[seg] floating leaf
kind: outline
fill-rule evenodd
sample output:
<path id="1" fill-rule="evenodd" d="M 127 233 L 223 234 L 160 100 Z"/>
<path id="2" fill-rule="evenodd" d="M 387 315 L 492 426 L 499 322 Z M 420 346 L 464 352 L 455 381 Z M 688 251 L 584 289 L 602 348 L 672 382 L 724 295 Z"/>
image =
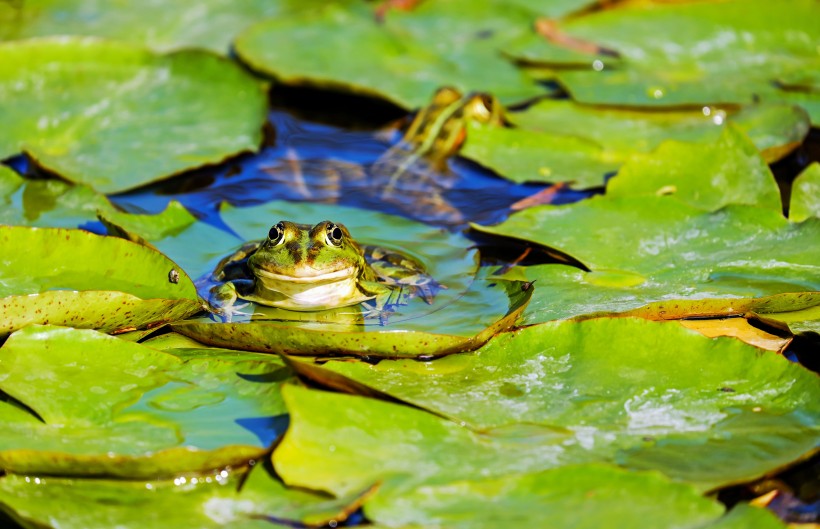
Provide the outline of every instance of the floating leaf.
<path id="1" fill-rule="evenodd" d="M 151 249 L 117 238 L 100 236 L 77 230 L 0 226 L 0 243 L 4 250 L 4 258 L 0 263 L 0 331 L 4 335 L 32 323 L 47 323 L 99 329 L 108 332 L 151 326 L 183 318 L 201 310 L 194 285 L 185 273 L 165 256 Z"/>
<path id="2" fill-rule="evenodd" d="M 778 186 L 770 170 L 753 145 L 742 131 L 730 125 L 715 142 L 705 145 L 671 141 L 663 143 L 651 154 L 636 157 L 625 164 L 614 178 L 607 183 L 606 193 L 611 197 L 668 194 L 694 206 L 714 211 L 728 204 L 747 204 L 781 212 L 781 201 Z"/>
<path id="3" fill-rule="evenodd" d="M 30 326 L 12 335 L 0 351 L 0 390 L 33 411 L 43 422 L 6 402 L 0 403 L 0 422 L 5 433 L 0 446 L 0 465 L 9 472 L 54 475 L 109 475 L 139 479 L 173 475 L 179 472 L 194 472 L 240 464 L 259 457 L 282 431 L 285 423 L 276 418 L 285 414 L 278 387 L 291 373 L 276 357 L 255 355 L 243 360 L 226 361 L 209 357 L 179 357 L 92 331 L 45 326 Z"/>
<path id="4" fill-rule="evenodd" d="M 604 465 L 580 465 L 527 474 L 518 474 L 480 481 L 459 481 L 441 485 L 423 486 L 399 495 L 379 495 L 364 508 L 368 518 L 385 527 L 412 527 L 474 529 L 488 529 L 500 527 L 538 527 L 572 528 L 631 527 L 638 523 L 645 527 L 661 528 L 701 527 L 719 517 L 723 507 L 716 502 L 704 498 L 689 486 L 671 483 L 660 475 L 630 472 Z"/>
<path id="5" fill-rule="evenodd" d="M 789 217 L 791 221 L 800 222 L 813 217 L 820 217 L 820 163 L 814 162 L 801 173 L 797 177 L 792 184 L 792 193 L 789 211 Z"/>
<path id="6" fill-rule="evenodd" d="M 375 365 L 359 362 L 328 361 L 323 368 L 491 437 L 520 434 L 520 442 L 538 443 L 538 438 L 528 439 L 528 431 L 563 431 L 569 434 L 562 442 L 564 463 L 600 458 L 639 468 L 651 468 L 707 488 L 756 477 L 796 459 L 812 449 L 820 438 L 817 420 L 820 415 L 820 389 L 814 374 L 776 354 L 761 354 L 761 350 L 732 339 L 711 339 L 682 328 L 676 323 L 647 322 L 639 319 L 609 318 L 576 322 L 554 322 L 499 335 L 473 354 L 456 355 L 422 364 L 404 360 L 384 360 Z M 289 405 L 295 424 L 300 418 Z"/>
<path id="7" fill-rule="evenodd" d="M 497 52 L 502 42 L 527 30 L 533 15 L 530 11 L 502 2 L 490 1 L 479 4 L 465 0 L 450 0 L 425 3 L 408 13 L 391 11 L 382 24 L 377 21 L 371 8 L 359 7 L 346 9 L 331 5 L 321 10 L 262 21 L 241 34 L 235 44 L 237 55 L 254 69 L 289 84 L 304 84 L 344 90 L 382 97 L 406 108 L 423 106 L 439 86 L 450 85 L 465 92 L 476 90 L 492 92 L 503 101 L 521 101 L 545 92 Z M 293 47 L 292 42 L 320 41 L 322 45 Z"/>
<path id="8" fill-rule="evenodd" d="M 791 223 L 774 211 L 748 206 L 730 206 L 715 212 L 703 212 L 669 197 L 596 197 L 583 202 L 564 206 L 541 206 L 516 213 L 496 227 L 472 226 L 483 232 L 548 246 L 576 258 L 592 271 L 587 272 L 563 265 L 545 265 L 526 268 L 527 279 L 536 283 L 533 299 L 522 321 L 528 324 L 558 319 L 600 314 L 629 313 L 655 319 L 669 319 L 693 316 L 742 314 L 750 310 L 762 313 L 785 312 L 807 308 L 820 303 L 820 249 L 815 242 L 820 236 L 820 219 L 810 219 L 800 224 Z"/>
<path id="9" fill-rule="evenodd" d="M 73 529 L 109 529 L 113 527 L 125 529 L 157 529 L 171 527 L 195 527 L 199 529 L 267 529 L 286 526 L 273 523 L 273 519 L 291 525 L 300 522 L 318 525 L 344 520 L 360 501 L 355 495 L 337 500 L 303 490 L 287 489 L 261 464 L 254 467 L 240 488 L 241 476 L 239 472 L 184 476 L 166 481 L 130 481 L 103 479 L 84 479 L 53 477 L 25 477 L 11 474 L 0 478 L 0 500 L 2 507 L 27 527 Z"/>
<path id="10" fill-rule="evenodd" d="M 653 105 L 675 106 L 679 105 L 753 102 L 761 94 L 768 100 L 778 100 L 785 91 L 777 89 L 775 81 L 802 71 L 815 71 L 819 65 L 816 47 L 816 25 L 812 22 L 820 16 L 817 3 L 812 0 L 792 0 L 775 6 L 765 0 L 683 3 L 633 3 L 614 9 L 601 10 L 588 16 L 576 17 L 561 24 L 561 29 L 573 37 L 592 42 L 617 51 L 624 61 L 619 67 L 600 70 L 568 71 L 559 74 L 559 81 L 567 87 L 576 101 L 600 104 Z"/>
<path id="11" fill-rule="evenodd" d="M 696 331 L 709 337 L 728 336 L 735 337 L 749 344 L 769 351 L 782 352 L 791 342 L 793 338 L 775 335 L 753 325 L 745 318 L 733 318 L 680 320 L 680 324 L 685 327 Z"/>
<path id="12" fill-rule="evenodd" d="M 76 183 L 87 184 L 99 192 L 108 193 L 131 189 L 194 167 L 219 162 L 236 153 L 256 149 L 261 141 L 261 129 L 266 117 L 266 98 L 260 84 L 232 62 L 206 52 L 188 50 L 162 56 L 127 44 L 79 38 L 50 38 L 0 44 L 0 97 L 5 103 L 0 109 L 0 120 L 5 128 L 0 145 L 0 159 L 26 151 L 40 165 Z"/>
<path id="13" fill-rule="evenodd" d="M 228 0 L 178 0 L 171 11 L 164 2 L 154 0 L 137 3 L 113 3 L 102 0 L 84 0 L 67 3 L 63 0 L 28 0 L 18 3 L 0 3 L 0 39 L 8 40 L 53 35 L 87 35 L 123 40 L 161 50 L 185 47 L 206 48 L 225 55 L 234 36 L 247 26 L 261 19 L 275 16 L 296 7 L 297 2 L 285 0 L 257 0 L 239 3 Z M 306 5 L 314 7 L 322 2 L 310 2 Z M 298 2 L 303 9 L 306 2 Z"/>

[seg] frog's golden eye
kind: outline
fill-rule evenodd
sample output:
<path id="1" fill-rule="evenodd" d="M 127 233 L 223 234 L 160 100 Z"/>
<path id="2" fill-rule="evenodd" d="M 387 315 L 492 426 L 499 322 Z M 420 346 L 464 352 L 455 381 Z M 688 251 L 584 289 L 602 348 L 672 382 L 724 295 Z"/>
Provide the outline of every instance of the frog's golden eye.
<path id="1" fill-rule="evenodd" d="M 269 229 L 268 238 L 273 244 L 278 245 L 284 242 L 284 226 L 281 222 Z"/>
<path id="2" fill-rule="evenodd" d="M 326 240 L 328 244 L 333 246 L 340 247 L 343 241 L 343 233 L 341 229 L 336 225 L 332 223 L 328 223 L 326 230 Z"/>

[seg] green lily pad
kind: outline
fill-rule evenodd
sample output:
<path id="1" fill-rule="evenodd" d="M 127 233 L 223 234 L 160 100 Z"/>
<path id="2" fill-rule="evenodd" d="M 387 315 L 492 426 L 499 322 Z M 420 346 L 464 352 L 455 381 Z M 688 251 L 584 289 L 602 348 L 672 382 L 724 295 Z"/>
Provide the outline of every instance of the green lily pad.
<path id="1" fill-rule="evenodd" d="M 714 523 L 707 526 L 706 529 L 786 529 L 786 525 L 772 512 L 767 509 L 753 506 L 743 503 L 739 503 L 733 509 L 720 519 Z"/>
<path id="2" fill-rule="evenodd" d="M 528 428 L 569 432 L 569 437 L 562 442 L 568 461 L 600 458 L 633 467 L 654 469 L 707 488 L 756 477 L 801 457 L 819 442 L 820 387 L 814 374 L 776 354 L 761 354 L 760 349 L 729 338 L 711 339 L 672 323 L 661 323 L 629 318 L 604 318 L 579 322 L 554 322 L 499 335 L 474 353 L 452 356 L 423 364 L 402 360 L 384 360 L 375 365 L 358 362 L 331 361 L 313 369 L 312 378 L 323 383 L 321 369 L 329 370 L 390 397 L 398 399 L 490 436 L 519 430 L 525 440 Z"/>
<path id="3" fill-rule="evenodd" d="M 816 46 L 816 20 L 820 14 L 817 4 L 811 0 L 793 0 L 775 5 L 763 0 L 742 1 L 652 4 L 636 3 L 614 9 L 601 10 L 588 16 L 578 17 L 561 24 L 561 29 L 572 37 L 593 42 L 617 51 L 624 62 L 620 67 L 561 72 L 558 77 L 576 101 L 599 104 L 656 105 L 665 106 L 726 103 L 748 103 L 765 94 L 764 99 L 777 100 L 785 91 L 777 89 L 774 82 L 795 72 L 816 70 L 819 64 Z"/>
<path id="4" fill-rule="evenodd" d="M 159 55 L 127 44 L 80 38 L 50 38 L 0 44 L 0 95 L 6 104 L 0 109 L 0 120 L 5 128 L 0 145 L 0 159 L 23 152 L 34 158 L 37 164 L 76 183 L 86 184 L 104 194 L 134 188 L 195 167 L 218 162 L 239 152 L 255 150 L 261 142 L 261 128 L 266 118 L 267 101 L 262 85 L 230 61 L 206 52 L 188 51 Z"/>
<path id="5" fill-rule="evenodd" d="M 78 230 L 0 226 L 0 239 L 5 257 L 0 263 L 0 304 L 1 310 L 0 331 L 4 335 L 32 323 L 47 323 L 99 329 L 108 332 L 151 326 L 183 318 L 201 310 L 194 285 L 188 276 L 165 256 L 151 249 L 117 238 L 100 236 Z"/>
<path id="6" fill-rule="evenodd" d="M 171 527 L 194 527 L 202 529 L 291 527 L 300 522 L 318 526 L 341 521 L 361 502 L 354 496 L 336 499 L 302 490 L 287 489 L 261 464 L 252 468 L 248 478 L 242 482 L 242 472 L 218 471 L 212 474 L 179 477 L 165 481 L 134 481 L 7 475 L 0 479 L 0 507 L 26 527 L 74 529 L 109 529 L 113 527 L 125 529 L 155 529 Z M 59 497 L 58 502 L 48 500 Z"/>
<path id="7" fill-rule="evenodd" d="M 820 217 L 820 163 L 814 162 L 801 173 L 797 177 L 793 182 L 789 212 L 789 219 L 795 222 L 800 222 L 813 217 Z"/>
<path id="8" fill-rule="evenodd" d="M 137 3 L 113 3 L 102 0 L 67 1 L 63 0 L 27 0 L 19 3 L 12 2 L 0 3 L 0 39 L 7 40 L 56 35 L 87 35 L 123 40 L 161 50 L 188 47 L 206 48 L 225 55 L 234 36 L 247 26 L 261 19 L 275 16 L 298 7 L 314 6 L 321 2 L 303 2 L 262 0 L 238 3 L 227 0 L 182 0 L 176 2 L 171 10 L 166 3 L 155 0 Z"/>
<path id="9" fill-rule="evenodd" d="M 730 204 L 747 204 L 781 212 L 781 202 L 779 188 L 768 166 L 744 132 L 730 124 L 717 140 L 707 145 L 670 141 L 663 143 L 651 154 L 635 157 L 624 165 L 615 177 L 607 183 L 606 194 L 612 197 L 667 194 L 694 206 L 713 211 Z"/>
<path id="10" fill-rule="evenodd" d="M 507 128 L 472 123 L 468 125 L 468 141 L 460 153 L 494 170 L 504 177 L 517 182 L 536 181 L 569 181 L 576 187 L 585 188 L 603 185 L 605 175 L 620 169 L 622 173 L 639 173 L 629 181 L 637 187 L 654 185 L 657 180 L 646 177 L 670 170 L 669 178 L 675 185 L 686 181 L 701 194 L 715 188 L 721 190 L 707 195 L 717 201 L 729 183 L 735 196 L 728 196 L 725 202 L 765 200 L 779 208 L 779 192 L 772 176 L 755 147 L 738 127 L 746 127 L 758 136 L 759 144 L 768 146 L 772 155 L 783 156 L 801 142 L 809 127 L 808 118 L 801 109 L 784 105 L 776 107 L 754 107 L 736 114 L 739 126 L 730 121 L 718 127 L 700 111 L 681 111 L 670 113 L 586 108 L 567 101 L 543 101 L 534 108 L 553 109 L 554 117 L 547 122 L 548 113 L 532 115 L 510 113 L 510 118 L 530 125 L 520 128 Z M 690 143 L 662 141 L 665 137 L 695 142 Z M 779 129 L 771 130 L 767 126 L 770 122 L 779 123 Z M 721 114 L 720 123 L 727 119 L 725 111 L 713 109 Z M 747 190 L 751 181 L 755 189 Z"/>
<path id="11" fill-rule="evenodd" d="M 737 109 L 706 106 L 698 109 L 651 109 L 608 107 L 585 105 L 568 100 L 554 100 L 544 99 L 520 112 L 508 112 L 507 117 L 523 131 L 533 131 L 582 138 L 604 147 L 610 160 L 625 162 L 635 153 L 652 151 L 666 140 L 711 142 L 718 139 L 723 129 L 730 123 L 745 131 L 768 162 L 774 162 L 792 150 L 803 141 L 810 127 L 810 119 L 800 106 L 773 103 L 748 105 Z"/>
<path id="12" fill-rule="evenodd" d="M 0 390 L 36 413 L 36 417 L 7 402 L 0 403 L 0 418 L 5 434 L 0 445 L 0 466 L 10 472 L 53 475 L 109 475 L 136 479 L 210 470 L 258 459 L 281 431 L 275 418 L 286 413 L 279 392 L 280 383 L 290 377 L 290 370 L 276 357 L 254 355 L 248 359 L 228 361 L 206 356 L 180 357 L 92 331 L 45 326 L 30 326 L 11 335 L 0 351 Z"/>
<path id="13" fill-rule="evenodd" d="M 697 491 L 687 485 L 672 483 L 658 474 L 636 473 L 601 465 L 580 465 L 526 474 L 519 474 L 478 481 L 460 481 L 440 485 L 422 486 L 403 494 L 379 495 L 365 506 L 366 516 L 382 526 L 400 528 L 415 525 L 428 528 L 488 529 L 502 527 L 568 527 L 590 529 L 605 527 L 631 527 L 640 526 L 658 528 L 701 527 L 719 517 L 723 510 L 719 503 L 702 497 Z"/>
<path id="14" fill-rule="evenodd" d="M 6 166 L 0 165 L 0 224 L 17 225 L 75 228 L 86 222 L 95 220 L 98 210 L 110 213 L 115 211 L 114 206 L 103 196 L 86 186 L 77 186 L 55 179 L 36 180 L 23 178 Z"/>
<path id="15" fill-rule="evenodd" d="M 240 35 L 234 45 L 240 58 L 254 69 L 289 84 L 303 84 L 350 91 L 384 98 L 406 108 L 413 108 L 425 105 L 436 89 L 443 85 L 450 85 L 465 92 L 473 90 L 490 91 L 505 102 L 522 101 L 545 92 L 498 52 L 501 43 L 527 30 L 534 15 L 528 10 L 493 0 L 478 4 L 464 0 L 448 0 L 421 4 L 411 12 L 390 11 L 383 22 L 378 22 L 372 8 L 361 6 L 346 9 L 332 5 L 320 10 L 262 21 Z M 317 46 L 293 46 L 293 42 L 322 42 Z"/>
<path id="16" fill-rule="evenodd" d="M 492 227 L 472 226 L 479 231 L 548 246 L 570 255 L 586 265 L 590 273 L 564 265 L 545 265 L 526 268 L 526 279 L 537 281 L 532 301 L 522 320 L 526 324 L 565 318 L 618 313 L 630 313 L 656 319 L 668 319 L 702 315 L 730 315 L 752 310 L 762 313 L 795 311 L 817 305 L 820 300 L 820 248 L 816 243 L 820 234 L 820 219 L 811 219 L 799 224 L 790 223 L 775 211 L 749 206 L 730 206 L 714 212 L 705 212 L 668 197 L 604 197 L 565 206 L 542 206 L 519 212 L 500 225 Z"/>

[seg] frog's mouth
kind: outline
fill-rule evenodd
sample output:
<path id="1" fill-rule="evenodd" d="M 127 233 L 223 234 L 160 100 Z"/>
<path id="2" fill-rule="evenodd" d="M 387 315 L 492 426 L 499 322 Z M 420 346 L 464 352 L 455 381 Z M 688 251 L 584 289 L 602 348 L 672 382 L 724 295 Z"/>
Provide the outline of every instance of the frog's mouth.
<path id="1" fill-rule="evenodd" d="M 260 298 L 265 300 L 265 304 L 293 310 L 315 310 L 331 308 L 356 304 L 375 297 L 364 293 L 358 287 L 359 268 L 351 266 L 340 270 L 309 276 L 295 276 L 280 274 L 258 269 L 253 270 L 257 278 L 256 301 Z"/>
<path id="2" fill-rule="evenodd" d="M 321 284 L 329 283 L 349 279 L 357 275 L 357 269 L 354 265 L 346 268 L 331 272 L 310 274 L 311 269 L 305 269 L 305 273 L 297 275 L 280 274 L 257 268 L 253 270 L 254 275 L 256 276 L 266 284 L 273 284 L 277 282 L 298 283 Z"/>

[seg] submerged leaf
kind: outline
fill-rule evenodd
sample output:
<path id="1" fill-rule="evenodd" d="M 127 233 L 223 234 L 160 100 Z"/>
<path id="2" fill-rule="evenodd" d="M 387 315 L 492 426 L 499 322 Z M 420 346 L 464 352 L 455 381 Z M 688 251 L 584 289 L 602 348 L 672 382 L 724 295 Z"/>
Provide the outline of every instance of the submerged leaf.
<path id="1" fill-rule="evenodd" d="M 276 357 L 255 355 L 230 362 L 206 356 L 179 357 L 92 331 L 45 326 L 30 326 L 12 335 L 0 350 L 0 389 L 37 415 L 40 420 L 6 402 L 0 402 L 0 419 L 5 435 L 0 445 L 0 464 L 8 472 L 54 475 L 110 475 L 140 479 L 172 475 L 179 472 L 196 472 L 240 464 L 259 457 L 285 428 L 281 418 L 285 412 L 279 393 L 279 386 L 291 373 Z"/>
<path id="2" fill-rule="evenodd" d="M 0 159 L 23 152 L 34 158 L 37 164 L 74 182 L 86 184 L 99 192 L 108 193 L 131 189 L 194 167 L 219 162 L 236 153 L 256 149 L 262 140 L 261 129 L 266 117 L 266 98 L 261 85 L 232 62 L 206 52 L 184 51 L 166 55 L 157 55 L 142 48 L 120 43 L 78 38 L 53 38 L 0 43 L 0 97 L 5 103 L 0 109 L 0 120 L 5 128 L 0 145 Z"/>

